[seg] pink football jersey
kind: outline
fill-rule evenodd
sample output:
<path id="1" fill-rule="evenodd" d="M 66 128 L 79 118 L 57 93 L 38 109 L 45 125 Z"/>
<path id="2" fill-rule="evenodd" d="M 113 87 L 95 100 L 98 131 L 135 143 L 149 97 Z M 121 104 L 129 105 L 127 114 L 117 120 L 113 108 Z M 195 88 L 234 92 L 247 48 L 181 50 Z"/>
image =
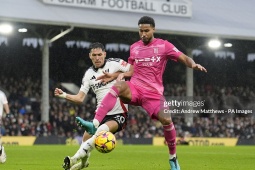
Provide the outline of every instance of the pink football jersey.
<path id="1" fill-rule="evenodd" d="M 163 74 L 168 60 L 169 59 L 177 61 L 178 57 L 182 54 L 174 45 L 167 41 L 158 38 L 154 38 L 153 41 L 146 45 L 140 40 L 130 46 L 130 56 L 128 62 L 134 66 L 134 72 L 131 78 L 130 82 L 152 92 L 155 92 L 162 95 L 164 90 L 162 79 Z"/>

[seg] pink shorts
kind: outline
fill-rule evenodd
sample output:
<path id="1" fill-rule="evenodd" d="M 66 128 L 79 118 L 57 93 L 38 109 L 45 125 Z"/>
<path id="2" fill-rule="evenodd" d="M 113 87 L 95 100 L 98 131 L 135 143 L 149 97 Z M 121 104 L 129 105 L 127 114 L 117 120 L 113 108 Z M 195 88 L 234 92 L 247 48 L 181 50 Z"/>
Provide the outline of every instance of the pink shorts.
<path id="1" fill-rule="evenodd" d="M 157 119 L 158 121 L 158 117 L 157 114 L 158 114 L 160 110 L 164 109 L 163 106 L 164 106 L 163 104 L 165 101 L 165 97 L 160 94 L 149 91 L 139 86 L 137 86 L 128 81 L 127 82 L 132 94 L 132 98 L 130 102 L 128 104 L 139 106 L 140 106 L 145 109 L 145 111 L 149 114 L 152 119 Z"/>

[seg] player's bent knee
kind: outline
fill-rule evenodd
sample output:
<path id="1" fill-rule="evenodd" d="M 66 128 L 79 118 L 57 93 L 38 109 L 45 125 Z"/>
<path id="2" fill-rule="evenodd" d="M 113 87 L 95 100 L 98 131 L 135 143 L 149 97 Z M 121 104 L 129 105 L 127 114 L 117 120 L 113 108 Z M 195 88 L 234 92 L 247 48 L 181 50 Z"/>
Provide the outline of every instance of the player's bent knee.
<path id="1" fill-rule="evenodd" d="M 89 133 L 85 132 L 84 131 L 83 137 L 83 141 L 85 141 L 89 139 L 90 137 L 91 139 L 91 135 Z"/>
<path id="2" fill-rule="evenodd" d="M 103 124 L 98 127 L 100 128 L 98 128 L 96 133 L 100 132 L 101 131 L 109 131 L 109 128 L 107 124 Z"/>
<path id="3" fill-rule="evenodd" d="M 164 117 L 166 118 L 162 118 L 161 121 L 162 125 L 168 125 L 172 123 L 172 119 L 169 117 Z"/>
<path id="4" fill-rule="evenodd" d="M 127 85 L 125 81 L 117 81 L 114 85 L 116 89 L 117 87 L 117 89 L 120 93 L 124 91 L 127 87 Z"/>

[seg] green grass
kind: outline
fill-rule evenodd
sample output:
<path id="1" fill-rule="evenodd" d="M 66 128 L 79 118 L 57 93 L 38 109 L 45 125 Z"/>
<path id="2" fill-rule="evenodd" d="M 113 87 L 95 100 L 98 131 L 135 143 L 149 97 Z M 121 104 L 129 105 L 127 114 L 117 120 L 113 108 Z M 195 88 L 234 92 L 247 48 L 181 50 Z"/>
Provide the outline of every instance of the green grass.
<path id="1" fill-rule="evenodd" d="M 222 147 L 222 146 L 209 147 L 183 146 L 178 146 L 177 148 L 180 165 L 182 170 L 229 170 L 238 169 L 251 170 L 255 169 L 255 146 Z M 90 166 L 86 169 L 97 170 L 136 170 L 140 169 L 147 170 L 169 170 L 168 160 L 167 147 L 132 145 L 117 145 L 116 149 L 112 152 L 108 154 L 102 154 L 94 150 L 90 160 Z M 75 153 L 79 146 L 50 145 L 40 145 L 38 146 L 4 146 L 7 154 L 7 162 L 4 164 L 0 164 L 0 170 L 62 170 L 61 166 L 63 159 L 66 155 L 71 155 Z"/>

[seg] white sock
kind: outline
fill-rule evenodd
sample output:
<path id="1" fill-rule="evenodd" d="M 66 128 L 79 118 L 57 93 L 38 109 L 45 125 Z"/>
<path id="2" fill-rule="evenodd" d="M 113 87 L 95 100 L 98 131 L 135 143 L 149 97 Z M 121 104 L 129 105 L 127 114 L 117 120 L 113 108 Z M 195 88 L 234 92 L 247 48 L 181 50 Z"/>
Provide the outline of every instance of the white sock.
<path id="1" fill-rule="evenodd" d="M 86 141 L 82 143 L 79 149 L 73 157 L 70 158 L 75 162 L 80 159 L 83 158 L 94 149 L 95 145 L 95 141 L 96 135 L 93 135 L 91 138 Z M 95 134 L 96 134 L 101 131 L 109 131 L 109 127 L 105 124 L 102 124 L 97 130 Z"/>
<path id="2" fill-rule="evenodd" d="M 105 124 L 103 124 L 99 126 L 95 134 L 96 134 L 101 131 L 109 131 L 109 127 Z"/>
<path id="3" fill-rule="evenodd" d="M 81 158 L 81 161 L 84 166 L 86 163 L 86 161 L 87 163 L 90 157 L 90 154 L 92 153 L 88 152 L 86 156 L 83 158 Z"/>
<path id="4" fill-rule="evenodd" d="M 94 134 L 92 137 L 85 142 L 82 143 L 79 149 L 73 157 L 70 158 L 73 159 L 75 162 L 80 159 L 84 157 L 90 152 L 94 149 L 95 141 L 96 136 Z"/>
<path id="5" fill-rule="evenodd" d="M 170 153 L 169 158 L 170 160 L 174 158 L 176 158 L 176 154 L 171 155 Z"/>

